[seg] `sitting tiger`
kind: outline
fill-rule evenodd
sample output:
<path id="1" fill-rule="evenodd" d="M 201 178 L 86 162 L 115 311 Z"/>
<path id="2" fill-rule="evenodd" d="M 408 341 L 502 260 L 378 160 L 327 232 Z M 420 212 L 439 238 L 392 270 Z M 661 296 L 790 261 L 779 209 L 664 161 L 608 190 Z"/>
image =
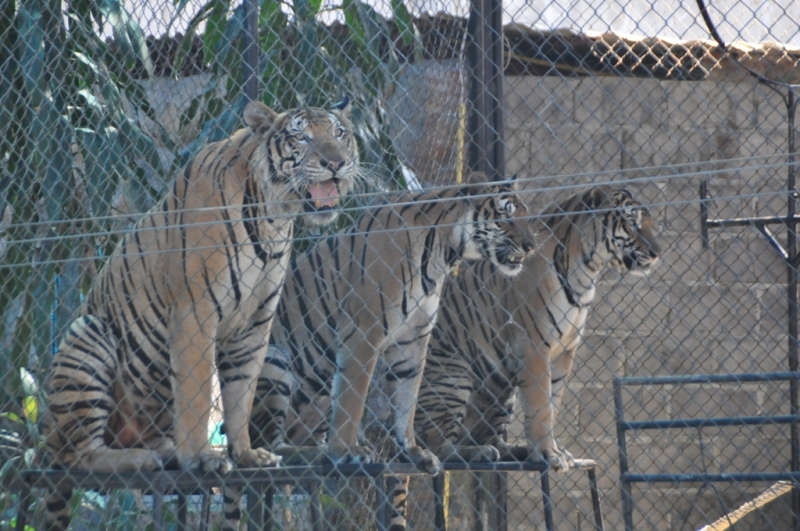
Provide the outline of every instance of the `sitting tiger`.
<path id="1" fill-rule="evenodd" d="M 337 218 L 339 198 L 350 190 L 361 171 L 347 102 L 332 110 L 305 107 L 278 114 L 259 102 L 251 102 L 244 110 L 245 127 L 225 140 L 205 146 L 179 176 L 168 194 L 123 237 L 96 279 L 52 362 L 45 439 L 55 467 L 104 473 L 158 469 L 170 461 L 183 468 L 225 472 L 233 465 L 226 456 L 211 450 L 207 432 L 212 403 L 212 372 L 218 370 L 231 459 L 241 467 L 274 465 L 278 458 L 264 449 L 251 449 L 248 426 L 257 378 L 266 354 L 269 333 L 290 257 L 294 218 L 301 213 L 312 224 L 328 224 Z M 66 529 L 69 523 L 69 491 L 51 493 L 48 503 L 48 529 Z"/>
<path id="2" fill-rule="evenodd" d="M 391 401 L 390 430 L 401 459 L 421 465 L 431 473 L 437 473 L 441 464 L 433 455 L 417 448 L 413 434 L 413 414 L 430 332 L 434 324 L 444 281 L 462 260 L 488 260 L 504 275 L 512 276 L 521 272 L 523 259 L 535 250 L 535 238 L 528 228 L 525 206 L 516 195 L 513 182 L 489 183 L 481 172 L 470 175 L 470 185 L 401 196 L 395 203 L 371 207 L 351 229 L 326 239 L 293 260 L 273 331 L 270 348 L 260 376 L 251 424 L 252 444 L 290 455 L 299 450 L 291 445 L 308 445 L 311 456 L 318 453 L 327 433 L 327 452 L 334 462 L 370 462 L 372 453 L 356 442 L 371 376 L 380 355 L 387 362 Z"/>
<path id="3" fill-rule="evenodd" d="M 524 272 L 510 280 L 496 273 L 494 264 L 482 263 L 470 268 L 445 287 L 437 326 L 433 331 L 415 418 L 415 429 L 419 443 L 443 460 L 544 460 L 558 472 L 568 469 L 572 458 L 554 439 L 554 421 L 595 293 L 595 281 L 606 269 L 619 266 L 634 274 L 646 274 L 659 258 L 660 248 L 654 236 L 654 223 L 648 211 L 627 190 L 595 187 L 546 211 L 535 226 L 543 239 L 540 251 L 527 263 Z M 527 447 L 512 447 L 504 441 L 514 406 L 515 388 L 519 388 L 524 413 Z"/>

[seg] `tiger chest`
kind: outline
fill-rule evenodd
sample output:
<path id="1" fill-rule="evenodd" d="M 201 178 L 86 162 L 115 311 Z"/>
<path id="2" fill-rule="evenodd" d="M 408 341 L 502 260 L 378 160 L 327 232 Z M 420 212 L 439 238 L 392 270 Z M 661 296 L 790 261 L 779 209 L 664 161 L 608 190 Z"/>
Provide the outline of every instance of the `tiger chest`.
<path id="1" fill-rule="evenodd" d="M 421 327 L 432 325 L 439 307 L 444 278 L 437 278 L 429 290 L 425 290 L 421 282 L 413 282 L 407 287 L 403 311 L 405 320 L 410 324 L 416 327 Z"/>
<path id="2" fill-rule="evenodd" d="M 273 316 L 279 300 L 279 295 L 283 285 L 290 255 L 289 244 L 283 246 L 270 246 L 270 255 L 276 258 L 264 261 L 249 247 L 242 247 L 237 260 L 229 271 L 230 283 L 220 303 L 223 315 L 218 328 L 219 339 L 228 339 Z"/>
<path id="3" fill-rule="evenodd" d="M 550 337 L 549 356 L 551 360 L 564 352 L 575 349 L 580 343 L 585 325 L 588 312 L 586 307 L 577 307 L 572 305 L 564 298 L 556 297 L 548 309 L 553 318 L 549 320 L 547 327 Z"/>

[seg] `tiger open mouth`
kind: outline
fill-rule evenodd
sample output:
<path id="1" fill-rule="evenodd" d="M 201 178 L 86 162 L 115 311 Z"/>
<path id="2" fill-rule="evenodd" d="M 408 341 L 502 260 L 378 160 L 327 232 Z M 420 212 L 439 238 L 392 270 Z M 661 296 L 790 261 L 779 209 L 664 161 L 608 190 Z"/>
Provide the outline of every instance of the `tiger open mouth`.
<path id="1" fill-rule="evenodd" d="M 338 179 L 330 179 L 325 181 L 314 183 L 308 186 L 306 195 L 305 210 L 309 212 L 315 212 L 331 210 L 337 206 L 339 198 L 338 183 Z"/>
<path id="2" fill-rule="evenodd" d="M 655 261 L 633 259 L 635 258 L 628 255 L 625 255 L 623 258 L 624 265 L 629 272 L 639 274 L 649 274 Z"/>
<path id="3" fill-rule="evenodd" d="M 500 264 L 507 267 L 511 269 L 518 269 L 522 267 L 523 260 L 527 257 L 527 254 L 518 254 L 507 251 L 500 250 L 497 254 L 497 259 Z"/>

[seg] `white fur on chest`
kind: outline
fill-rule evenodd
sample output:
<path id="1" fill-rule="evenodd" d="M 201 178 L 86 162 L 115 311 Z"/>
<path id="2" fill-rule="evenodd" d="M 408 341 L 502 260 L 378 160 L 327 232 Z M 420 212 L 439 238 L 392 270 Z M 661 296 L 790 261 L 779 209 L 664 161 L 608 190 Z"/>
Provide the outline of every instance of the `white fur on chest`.
<path id="1" fill-rule="evenodd" d="M 580 344 L 588 314 L 588 305 L 592 302 L 596 288 L 592 285 L 589 289 L 585 290 L 579 297 L 580 306 L 573 306 L 568 300 L 562 288 L 556 293 L 548 307 L 552 320 L 549 315 L 545 322 L 545 326 L 548 331 L 548 337 L 547 341 L 550 345 L 549 356 L 551 360 L 565 351 L 573 350 Z"/>

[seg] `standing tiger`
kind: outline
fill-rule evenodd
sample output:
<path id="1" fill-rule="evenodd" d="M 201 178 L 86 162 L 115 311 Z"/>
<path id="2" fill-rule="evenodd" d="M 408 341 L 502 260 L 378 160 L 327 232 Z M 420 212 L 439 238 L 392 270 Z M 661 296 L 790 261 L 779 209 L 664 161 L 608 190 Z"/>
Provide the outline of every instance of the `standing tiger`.
<path id="1" fill-rule="evenodd" d="M 554 421 L 595 293 L 595 281 L 607 268 L 622 267 L 635 274 L 646 274 L 657 261 L 661 250 L 653 234 L 654 224 L 649 212 L 627 190 L 595 187 L 546 211 L 536 225 L 543 240 L 539 251 L 526 265 L 524 272 L 511 280 L 497 274 L 494 265 L 483 262 L 467 270 L 445 288 L 437 326 L 433 331 L 415 418 L 415 428 L 419 442 L 443 460 L 497 459 L 508 460 L 544 460 L 559 472 L 568 469 L 572 457 L 554 438 Z M 512 447 L 504 441 L 514 406 L 515 388 L 519 388 L 525 419 L 526 447 Z"/>
<path id="2" fill-rule="evenodd" d="M 51 365 L 46 431 L 48 449 L 57 468 L 105 472 L 153 470 L 172 460 L 181 468 L 226 471 L 233 466 L 226 456 L 210 449 L 207 430 L 212 404 L 212 374 L 216 365 L 219 374 L 230 456 L 239 467 L 275 465 L 277 457 L 265 450 L 251 448 L 248 424 L 257 380 L 266 352 L 269 333 L 290 257 L 294 217 L 303 212 L 311 224 L 331 223 L 337 216 L 338 198 L 348 192 L 360 170 L 347 102 L 337 109 L 298 108 L 279 115 L 259 102 L 251 102 L 243 111 L 246 126 L 226 140 L 206 146 L 178 177 L 170 192 L 125 235 L 96 279 Z M 69 492 L 51 493 L 48 505 L 48 529 L 66 529 L 69 522 Z"/>
<path id="3" fill-rule="evenodd" d="M 252 443 L 277 451 L 292 452 L 290 445 L 318 445 L 327 437 L 327 449 L 334 462 L 368 462 L 373 458 L 366 448 L 357 446 L 357 434 L 372 373 L 380 355 L 386 361 L 391 400 L 391 434 L 403 459 L 420 464 L 431 473 L 438 473 L 440 463 L 430 452 L 420 451 L 413 435 L 413 414 L 429 338 L 446 278 L 462 260 L 486 259 L 505 275 L 513 276 L 522 269 L 522 260 L 535 250 L 535 239 L 525 219 L 527 210 L 510 183 L 488 183 L 484 174 L 476 173 L 470 177 L 470 185 L 401 196 L 396 203 L 371 207 L 353 228 L 319 243 L 292 262 L 265 364 L 260 375 L 251 425 Z"/>

